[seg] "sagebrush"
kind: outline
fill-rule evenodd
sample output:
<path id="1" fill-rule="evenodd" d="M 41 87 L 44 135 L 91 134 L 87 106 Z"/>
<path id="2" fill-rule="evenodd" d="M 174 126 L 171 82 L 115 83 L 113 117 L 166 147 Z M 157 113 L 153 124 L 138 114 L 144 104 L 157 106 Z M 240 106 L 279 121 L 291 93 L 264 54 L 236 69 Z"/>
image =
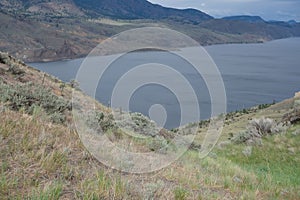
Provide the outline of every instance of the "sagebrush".
<path id="1" fill-rule="evenodd" d="M 65 116 L 64 112 L 67 110 L 71 110 L 71 104 L 64 99 L 53 94 L 50 89 L 48 89 L 42 86 L 36 85 L 32 83 L 19 84 L 13 85 L 6 84 L 0 81 L 0 91 L 1 95 L 0 98 L 0 102 L 4 103 L 8 107 L 13 110 L 20 111 L 18 110 L 22 109 L 29 114 L 33 114 L 35 107 L 40 107 L 49 115 L 53 122 L 65 122 Z"/>

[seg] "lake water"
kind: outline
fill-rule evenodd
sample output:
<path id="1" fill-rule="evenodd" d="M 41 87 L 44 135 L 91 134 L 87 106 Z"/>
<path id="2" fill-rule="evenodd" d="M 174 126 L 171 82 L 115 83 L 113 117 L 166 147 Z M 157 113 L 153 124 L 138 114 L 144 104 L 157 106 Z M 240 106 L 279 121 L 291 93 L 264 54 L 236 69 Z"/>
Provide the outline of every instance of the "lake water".
<path id="1" fill-rule="evenodd" d="M 205 47 L 208 52 L 218 67 L 224 81 L 227 98 L 227 111 L 233 111 L 253 106 L 259 104 L 277 102 L 293 96 L 295 92 L 300 91 L 300 38 L 290 38 L 259 44 L 238 44 L 216 45 Z M 159 60 L 159 63 L 174 67 L 181 74 L 187 79 L 196 93 L 200 107 L 200 119 L 206 119 L 210 117 L 211 111 L 211 104 L 209 92 L 202 77 L 190 67 L 184 60 L 165 52 L 135 52 L 127 55 L 125 59 L 121 59 L 113 63 L 111 67 L 105 71 L 105 76 L 102 77 L 97 87 L 97 91 L 95 97 L 101 102 L 106 105 L 110 104 L 113 90 L 115 85 L 122 76 L 136 66 L 151 62 L 151 60 Z M 152 106 L 158 104 L 164 107 L 167 119 L 159 119 L 159 115 L 156 116 L 159 124 L 163 124 L 167 128 L 179 127 L 181 113 L 180 106 L 185 105 L 190 105 L 196 103 L 187 101 L 179 102 L 175 95 L 169 88 L 154 84 L 147 84 L 137 89 L 130 98 L 129 105 L 130 111 L 139 112 L 152 117 L 149 111 Z M 30 65 L 55 76 L 65 81 L 69 81 L 75 78 L 83 59 L 75 59 L 73 60 L 45 63 L 30 63 Z M 171 81 L 172 77 L 163 74 L 157 73 L 157 77 Z M 143 81 L 148 79 L 149 74 L 141 74 L 136 78 Z M 196 121 L 196 120 L 185 116 L 184 123 Z M 92 94 L 87 85 L 83 88 L 88 94 Z M 184 90 L 179 83 L 176 88 Z M 97 77 L 92 78 L 94 74 L 91 71 L 91 80 Z M 182 95 L 189 95 L 183 91 Z M 128 83 L 129 88 L 132 83 Z M 126 84 L 124 87 L 126 91 Z"/>

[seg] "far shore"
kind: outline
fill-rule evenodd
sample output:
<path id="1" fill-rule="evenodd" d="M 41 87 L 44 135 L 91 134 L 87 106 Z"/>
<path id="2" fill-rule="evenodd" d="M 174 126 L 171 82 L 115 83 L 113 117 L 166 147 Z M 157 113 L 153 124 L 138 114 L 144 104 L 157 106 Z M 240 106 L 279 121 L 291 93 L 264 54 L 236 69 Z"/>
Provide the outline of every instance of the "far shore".
<path id="1" fill-rule="evenodd" d="M 88 56 L 89 52 L 87 52 L 79 55 L 65 56 L 59 56 L 55 58 L 50 58 L 30 57 L 26 59 L 23 59 L 24 62 L 28 64 L 33 63 L 44 63 L 53 62 L 66 61 L 75 59 L 86 58 L 84 57 Z M 203 45 L 203 47 L 213 46 L 217 45 L 221 45 L 240 44 L 260 44 L 273 41 L 280 40 L 288 39 L 293 38 L 297 38 L 295 37 L 291 37 L 287 38 L 284 38 L 272 40 L 263 40 L 265 41 L 260 40 L 255 42 L 236 42 L 220 43 L 216 43 L 208 45 Z"/>

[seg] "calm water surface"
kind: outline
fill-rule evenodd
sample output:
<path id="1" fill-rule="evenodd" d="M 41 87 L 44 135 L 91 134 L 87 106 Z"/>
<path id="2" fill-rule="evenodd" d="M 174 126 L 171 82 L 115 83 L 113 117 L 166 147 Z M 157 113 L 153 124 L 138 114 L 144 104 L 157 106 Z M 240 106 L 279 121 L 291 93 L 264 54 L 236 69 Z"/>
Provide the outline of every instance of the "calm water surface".
<path id="1" fill-rule="evenodd" d="M 220 71 L 225 85 L 227 97 L 227 111 L 233 111 L 249 107 L 259 104 L 268 103 L 275 101 L 280 101 L 293 96 L 295 92 L 300 90 L 300 38 L 291 38 L 287 39 L 273 41 L 261 44 L 240 44 L 218 45 L 204 47 L 213 59 Z M 201 119 L 206 119 L 210 117 L 211 111 L 211 106 L 209 93 L 201 75 L 197 74 L 184 60 L 173 56 L 167 53 L 157 52 L 137 52 L 126 55 L 126 59 L 120 60 L 116 62 L 106 71 L 106 75 L 101 79 L 97 88 L 96 98 L 105 105 L 109 104 L 114 86 L 123 74 L 135 66 L 149 62 L 153 59 L 172 67 L 180 72 L 189 81 L 197 95 L 198 100 L 200 103 Z M 168 128 L 178 127 L 180 120 L 180 104 L 192 104 L 197 102 L 179 102 L 175 95 L 167 88 L 153 84 L 147 84 L 134 92 L 130 100 L 130 110 L 148 115 L 150 107 L 156 104 L 160 104 L 165 108 L 167 116 L 165 127 Z M 83 59 L 76 59 L 72 60 L 47 63 L 30 63 L 30 65 L 41 70 L 51 74 L 65 81 L 69 81 L 75 78 Z M 139 74 L 139 79 L 147 78 L 147 74 Z M 185 123 L 195 121 L 185 116 Z M 88 87 L 82 87 L 89 94 Z M 167 75 L 164 79 L 171 79 Z M 162 74 L 157 74 L 157 76 L 162 76 Z"/>

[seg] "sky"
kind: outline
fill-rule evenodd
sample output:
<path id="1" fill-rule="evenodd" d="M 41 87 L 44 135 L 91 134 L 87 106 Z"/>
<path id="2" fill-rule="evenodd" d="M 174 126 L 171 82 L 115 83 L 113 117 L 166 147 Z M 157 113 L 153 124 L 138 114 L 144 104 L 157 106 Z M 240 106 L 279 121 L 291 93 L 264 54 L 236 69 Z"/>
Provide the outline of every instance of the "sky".
<path id="1" fill-rule="evenodd" d="M 195 8 L 204 12 L 214 17 L 219 18 L 226 16 L 239 15 L 251 15 L 260 16 L 266 20 L 275 20 L 286 21 L 294 19 L 300 23 L 300 0 L 149 0 L 147 1 L 165 6 L 177 8 Z"/>

